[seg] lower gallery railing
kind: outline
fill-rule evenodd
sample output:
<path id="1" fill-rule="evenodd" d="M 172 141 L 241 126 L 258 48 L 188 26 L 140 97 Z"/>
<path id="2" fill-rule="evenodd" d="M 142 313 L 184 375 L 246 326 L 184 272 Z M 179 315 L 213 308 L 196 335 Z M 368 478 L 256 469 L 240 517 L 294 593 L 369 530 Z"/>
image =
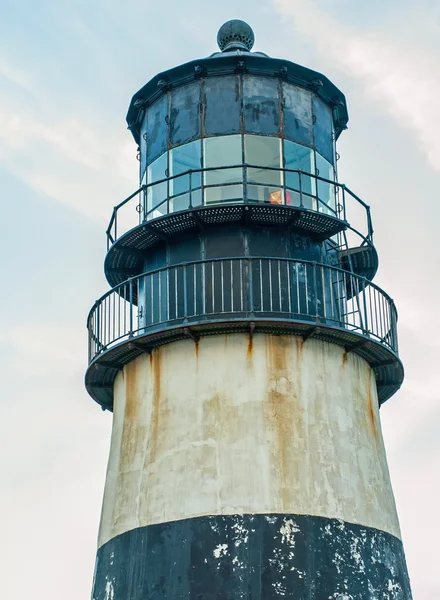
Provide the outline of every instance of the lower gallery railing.
<path id="1" fill-rule="evenodd" d="M 379 288 L 365 279 L 335 267 L 311 262 L 289 259 L 253 258 L 232 258 L 193 262 L 159 269 L 133 278 L 114 288 L 96 302 L 88 316 L 89 344 L 89 361 L 119 342 L 172 326 L 217 321 L 229 321 L 251 319 L 273 321 L 305 321 L 354 332 L 380 343 L 397 353 L 397 313 L 392 299 Z"/>

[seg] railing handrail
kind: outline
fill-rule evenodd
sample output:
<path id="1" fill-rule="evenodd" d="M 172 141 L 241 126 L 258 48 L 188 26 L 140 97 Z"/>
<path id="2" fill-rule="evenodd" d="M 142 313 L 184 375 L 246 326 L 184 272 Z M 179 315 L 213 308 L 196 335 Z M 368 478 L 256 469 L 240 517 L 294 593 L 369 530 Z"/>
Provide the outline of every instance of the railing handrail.
<path id="1" fill-rule="evenodd" d="M 169 176 L 156 181 L 141 185 L 138 189 L 120 203 L 114 206 L 109 224 L 106 231 L 107 238 L 113 243 L 118 239 L 117 235 L 113 238 L 111 234 L 111 230 L 115 223 L 118 211 L 137 195 L 142 191 L 146 191 L 150 188 L 188 175 L 233 169 L 258 169 L 268 171 L 296 174 L 299 176 L 301 188 L 301 175 L 304 175 L 316 181 L 328 184 L 339 190 L 342 190 L 342 201 L 337 201 L 342 207 L 341 211 L 335 210 L 327 205 L 324 201 L 319 198 L 318 193 L 314 194 L 307 194 L 302 190 L 298 190 L 300 194 L 315 198 L 322 204 L 327 206 L 334 214 L 335 218 L 339 218 L 338 213 L 342 212 L 344 222 L 346 219 L 346 208 L 345 195 L 347 194 L 357 202 L 365 209 L 367 216 L 367 235 L 359 234 L 365 239 L 372 243 L 374 232 L 371 219 L 370 207 L 344 184 L 337 181 L 328 179 L 314 173 L 310 173 L 300 169 L 292 169 L 284 167 L 275 167 L 245 163 L 238 164 L 190 169 L 178 174 Z M 223 185 L 237 185 L 238 181 L 224 184 L 207 185 L 202 182 L 200 185 L 190 188 L 187 193 L 203 188 L 219 187 Z M 170 199 L 178 196 L 167 196 L 167 197 L 154 207 L 145 213 L 145 219 L 155 211 L 167 203 Z M 279 186 L 283 189 L 292 189 L 284 184 Z M 246 197 L 243 202 L 248 202 Z M 256 183 L 255 185 L 265 185 Z M 276 185 L 270 187 L 279 187 Z M 223 205 L 228 202 L 222 202 Z M 213 206 L 218 203 L 212 203 Z"/>
<path id="2" fill-rule="evenodd" d="M 173 265 L 169 265 L 148 271 L 129 278 L 109 290 L 94 303 L 88 314 L 87 321 L 87 327 L 94 311 L 106 298 L 119 289 L 135 282 L 143 277 L 152 275 L 179 267 L 187 267 L 192 265 L 226 261 L 233 261 L 244 260 L 249 262 L 263 260 L 268 260 L 302 264 L 315 266 L 338 272 L 344 275 L 344 277 L 349 277 L 362 282 L 365 287 L 369 286 L 374 289 L 386 299 L 395 312 L 396 322 L 398 318 L 398 313 L 393 299 L 380 287 L 365 277 L 343 269 L 339 267 L 315 261 L 284 257 L 258 256 L 235 256 L 231 257 L 226 257 L 179 262 Z"/>

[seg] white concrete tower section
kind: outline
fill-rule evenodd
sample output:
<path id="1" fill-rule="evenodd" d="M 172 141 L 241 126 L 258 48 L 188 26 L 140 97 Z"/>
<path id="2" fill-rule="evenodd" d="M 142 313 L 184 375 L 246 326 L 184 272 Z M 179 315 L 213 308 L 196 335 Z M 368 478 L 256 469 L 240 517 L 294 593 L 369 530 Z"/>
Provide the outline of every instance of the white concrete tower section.
<path id="1" fill-rule="evenodd" d="M 367 362 L 355 354 L 347 354 L 340 346 L 312 339 L 304 342 L 301 337 L 238 333 L 204 337 L 198 342 L 184 340 L 160 347 L 129 362 L 115 379 L 114 423 L 99 539 L 100 546 L 119 535 L 136 528 L 209 515 L 285 515 L 289 520 L 298 515 L 310 515 L 377 529 L 401 538 L 387 466 L 380 425 L 375 376 Z M 224 559 L 233 562 L 235 545 L 226 537 L 221 541 L 230 547 Z M 207 556 L 214 556 L 214 548 L 206 548 Z M 365 568 L 363 561 L 359 560 L 359 569 Z"/>
<path id="2" fill-rule="evenodd" d="M 281 597 L 299 600 L 408 600 L 412 598 L 380 424 L 379 406 L 398 390 L 404 377 L 397 346 L 397 313 L 393 300 L 372 281 L 379 265 L 369 207 L 337 179 L 335 143 L 348 121 L 345 97 L 325 76 L 286 60 L 253 51 L 253 30 L 243 21 L 229 21 L 218 33 L 220 52 L 158 74 L 133 96 L 126 120 L 140 150 L 140 188 L 115 207 L 108 229 L 105 273 L 111 288 L 92 308 L 88 317 L 89 359 L 85 386 L 104 410 L 113 411 L 113 428 L 101 519 L 92 600 L 274 600 Z"/>

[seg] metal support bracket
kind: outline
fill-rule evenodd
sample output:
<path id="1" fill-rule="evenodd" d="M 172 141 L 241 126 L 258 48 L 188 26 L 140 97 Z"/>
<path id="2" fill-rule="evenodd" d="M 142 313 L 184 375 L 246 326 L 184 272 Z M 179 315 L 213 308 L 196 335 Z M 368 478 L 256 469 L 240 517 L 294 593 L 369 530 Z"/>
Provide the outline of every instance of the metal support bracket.
<path id="1" fill-rule="evenodd" d="M 301 218 L 302 214 L 302 213 L 299 209 L 298 211 L 293 214 L 293 215 L 289 220 L 287 224 L 287 230 L 289 234 L 290 234 L 295 225 L 296 222 Z"/>
<path id="2" fill-rule="evenodd" d="M 189 327 L 185 327 L 183 330 L 183 333 L 188 337 L 192 339 L 196 344 L 200 339 L 200 335 L 197 334 L 192 331 Z"/>
<path id="3" fill-rule="evenodd" d="M 191 210 L 189 214 L 193 219 L 199 228 L 202 233 L 204 232 L 205 228 L 205 224 L 199 216 L 196 211 L 192 210 Z"/>
<path id="4" fill-rule="evenodd" d="M 356 350 L 360 348 L 367 348 L 372 345 L 372 342 L 367 340 L 368 341 L 360 341 L 350 346 L 346 346 L 345 349 L 346 352 L 349 353 Z"/>
<path id="5" fill-rule="evenodd" d="M 152 226 L 144 222 L 143 225 L 144 229 L 149 233 L 156 236 L 163 241 L 166 241 L 168 238 L 168 236 L 162 232 L 157 229 L 156 227 L 152 227 Z"/>
<path id="6" fill-rule="evenodd" d="M 131 341 L 128 345 L 129 349 L 134 349 L 142 351 L 144 353 L 151 354 L 152 350 L 151 346 L 147 344 L 140 342 L 135 341 Z"/>
<path id="7" fill-rule="evenodd" d="M 307 333 L 302 335 L 303 340 L 304 342 L 308 339 L 315 336 L 321 332 L 322 328 L 318 326 L 316 326 L 312 328 Z"/>
<path id="8" fill-rule="evenodd" d="M 118 363 L 116 362 L 99 360 L 99 362 L 97 362 L 95 366 L 97 369 L 106 368 L 110 368 L 120 370 L 122 370 L 124 366 L 122 363 Z"/>

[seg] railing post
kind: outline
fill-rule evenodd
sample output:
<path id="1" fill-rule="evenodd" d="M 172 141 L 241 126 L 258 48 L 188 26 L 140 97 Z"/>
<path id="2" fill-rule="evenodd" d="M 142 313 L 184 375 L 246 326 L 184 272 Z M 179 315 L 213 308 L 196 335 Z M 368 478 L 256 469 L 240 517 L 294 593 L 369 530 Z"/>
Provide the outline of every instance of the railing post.
<path id="1" fill-rule="evenodd" d="M 369 336 L 369 331 L 368 316 L 367 312 L 366 295 L 366 283 L 367 282 L 363 281 L 362 291 L 363 297 L 364 317 L 364 324 L 365 334 Z"/>
<path id="2" fill-rule="evenodd" d="M 243 188 L 244 204 L 248 203 L 248 168 L 246 164 L 244 164 L 243 167 Z"/>
<path id="3" fill-rule="evenodd" d="M 188 310 L 187 286 L 187 264 L 183 265 L 184 285 L 184 291 L 183 289 L 184 297 L 184 314 L 183 316 L 185 320 L 187 320 Z"/>
<path id="4" fill-rule="evenodd" d="M 391 326 L 391 338 L 392 342 L 391 346 L 395 353 L 398 354 L 398 349 L 397 326 L 397 311 L 395 307 L 394 303 L 391 299 L 390 304 L 390 310 L 391 316 L 390 320 Z"/>
<path id="5" fill-rule="evenodd" d="M 88 363 L 90 363 L 92 359 L 92 332 L 91 327 L 92 317 L 89 317 L 87 324 L 88 334 Z"/>
<path id="6" fill-rule="evenodd" d="M 304 208 L 303 200 L 302 183 L 302 171 L 300 170 L 298 170 L 299 184 L 300 203 L 300 208 Z"/>
<path id="7" fill-rule="evenodd" d="M 313 283 L 315 299 L 315 319 L 319 322 L 320 318 L 318 311 L 318 296 L 317 279 L 316 274 L 317 264 L 313 262 L 312 266 L 313 270 Z"/>
<path id="8" fill-rule="evenodd" d="M 253 316 L 254 312 L 254 307 L 253 286 L 253 268 L 252 259 L 250 256 L 248 259 L 248 270 L 249 276 L 248 274 L 249 290 L 249 311 L 251 316 Z"/>
<path id="9" fill-rule="evenodd" d="M 95 337 L 97 341 L 97 344 L 95 341 L 95 357 L 100 351 L 100 346 L 102 346 L 101 341 L 101 333 L 100 329 L 101 325 L 100 321 L 101 321 L 100 317 L 101 309 L 101 303 L 97 303 L 96 310 L 96 332 Z"/>
<path id="10" fill-rule="evenodd" d="M 190 170 L 189 173 L 189 208 L 191 209 L 193 208 L 192 203 L 192 170 Z"/>
<path id="11" fill-rule="evenodd" d="M 129 286 L 129 304 L 130 308 L 129 317 L 129 337 L 133 337 L 133 281 L 130 281 Z"/>
<path id="12" fill-rule="evenodd" d="M 346 200 L 345 189 L 345 185 L 342 185 L 342 197 L 343 215 L 343 220 L 346 221 L 347 221 L 346 212 Z"/>

